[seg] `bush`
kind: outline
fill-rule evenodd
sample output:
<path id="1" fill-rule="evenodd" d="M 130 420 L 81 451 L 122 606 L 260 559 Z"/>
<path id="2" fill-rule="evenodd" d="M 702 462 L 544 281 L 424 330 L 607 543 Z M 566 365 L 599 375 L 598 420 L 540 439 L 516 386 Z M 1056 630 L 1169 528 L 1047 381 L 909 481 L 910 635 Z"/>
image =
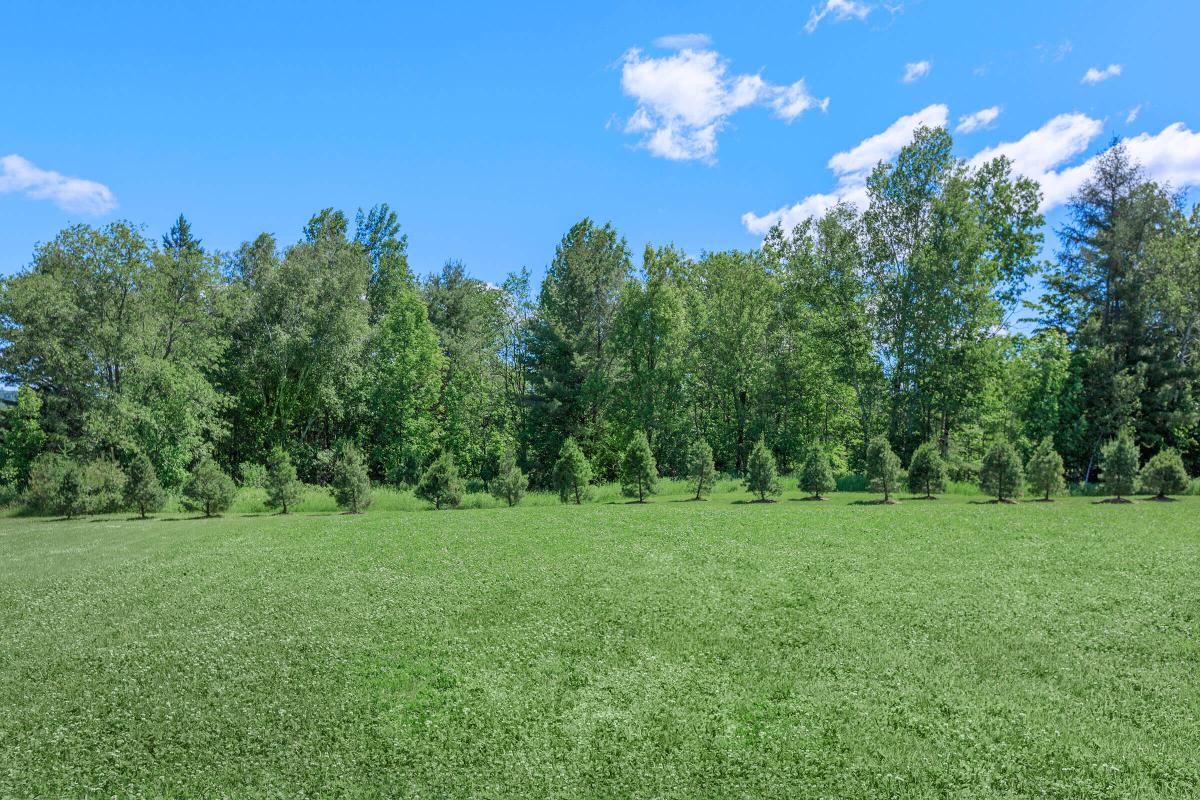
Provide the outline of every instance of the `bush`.
<path id="1" fill-rule="evenodd" d="M 74 461 L 68 461 L 62 475 L 55 507 L 55 512 L 69 519 L 85 510 L 86 500 L 86 485 L 83 471 Z"/>
<path id="2" fill-rule="evenodd" d="M 911 458 L 907 478 L 908 489 L 912 493 L 930 499 L 937 493 L 945 493 L 947 484 L 947 467 L 937 446 L 930 441 L 918 447 Z"/>
<path id="3" fill-rule="evenodd" d="M 1134 493 L 1139 469 L 1139 453 L 1129 433 L 1123 432 L 1117 438 L 1105 445 L 1101 454 L 1101 465 L 1104 485 L 1107 493 L 1119 500 Z"/>
<path id="4" fill-rule="evenodd" d="M 778 476 L 774 456 L 766 446 L 764 441 L 761 437 L 751 451 L 747 464 L 747 476 L 745 485 L 748 490 L 759 497 L 759 502 L 766 502 L 769 495 L 779 495 L 782 491 Z"/>
<path id="5" fill-rule="evenodd" d="M 695 500 L 704 500 L 704 495 L 712 492 L 716 481 L 716 475 L 712 450 L 708 443 L 702 439 L 698 439 L 691 446 L 688 457 L 688 477 L 691 485 L 695 487 Z"/>
<path id="6" fill-rule="evenodd" d="M 655 493 L 658 479 L 657 466 L 645 434 L 639 431 L 633 437 L 622 459 L 620 474 L 622 494 L 627 497 L 636 497 L 639 502 L 644 502 L 646 497 Z"/>
<path id="7" fill-rule="evenodd" d="M 63 478 L 68 468 L 72 466 L 72 462 L 64 456 L 56 453 L 42 453 L 31 462 L 26 489 L 24 495 L 24 505 L 31 512 L 37 514 L 51 514 L 58 513 L 58 507 Z"/>
<path id="8" fill-rule="evenodd" d="M 1012 445 L 1006 441 L 996 442 L 985 456 L 981 465 L 980 474 L 981 489 L 987 494 L 995 496 L 997 502 L 1007 502 L 1021 494 L 1024 477 L 1022 465 L 1019 457 Z"/>
<path id="9" fill-rule="evenodd" d="M 141 518 L 146 518 L 148 512 L 160 511 L 165 504 L 166 496 L 151 462 L 144 454 L 139 454 L 129 463 L 128 474 L 124 489 L 125 502 L 128 507 L 137 510 Z"/>
<path id="10" fill-rule="evenodd" d="M 197 464 L 184 486 L 184 505 L 188 510 L 202 511 L 205 517 L 210 517 L 227 510 L 232 503 L 237 490 L 233 480 L 227 475 L 211 457 L 205 456 Z"/>
<path id="11" fill-rule="evenodd" d="M 266 490 L 267 495 L 265 504 L 268 508 L 280 510 L 284 514 L 288 514 L 290 506 L 294 506 L 302 496 L 303 486 L 298 480 L 296 470 L 288 454 L 282 447 L 277 446 L 269 453 L 266 467 L 262 471 L 262 485 Z M 244 476 L 246 467 L 243 465 Z"/>
<path id="12" fill-rule="evenodd" d="M 573 438 L 568 438 L 561 448 L 559 457 L 554 466 L 554 481 L 559 493 L 560 501 L 564 503 L 572 502 L 580 504 L 591 496 L 592 467 Z"/>
<path id="13" fill-rule="evenodd" d="M 266 488 L 267 484 L 267 470 L 263 465 L 253 462 L 244 462 L 238 466 L 238 473 L 241 477 L 241 486 L 247 488 Z"/>
<path id="14" fill-rule="evenodd" d="M 1063 460 L 1054 447 L 1052 437 L 1046 435 L 1030 456 L 1026 470 L 1030 488 L 1045 500 L 1050 500 L 1052 495 L 1062 492 L 1065 487 Z"/>
<path id="15" fill-rule="evenodd" d="M 1141 481 L 1144 490 L 1153 494 L 1156 499 L 1165 499 L 1169 495 L 1183 494 L 1188 491 L 1190 482 L 1180 455 L 1176 450 L 1164 450 L 1151 458 L 1141 471 Z"/>
<path id="16" fill-rule="evenodd" d="M 521 502 L 528 488 L 528 479 L 517 465 L 515 455 L 510 451 L 504 454 L 495 470 L 495 474 L 491 482 L 491 492 L 492 496 L 507 503 L 509 507 L 515 506 Z"/>
<path id="17" fill-rule="evenodd" d="M 124 494 L 127 478 L 117 462 L 108 458 L 100 458 L 89 464 L 84 472 L 84 479 L 86 498 L 85 506 L 90 513 L 100 514 L 117 512 L 124 508 Z"/>
<path id="18" fill-rule="evenodd" d="M 803 466 L 798 488 L 808 493 L 815 499 L 822 499 L 823 494 L 833 491 L 836 487 L 828 457 L 823 450 L 813 447 L 810 451 Z"/>
<path id="19" fill-rule="evenodd" d="M 900 459 L 892 450 L 886 437 L 878 436 L 870 441 L 866 455 L 866 470 L 871 490 L 884 494 L 884 502 L 891 502 L 891 495 L 896 491 L 900 481 L 901 472 Z"/>
<path id="20" fill-rule="evenodd" d="M 355 514 L 360 513 L 371 505 L 371 487 L 368 472 L 362 455 L 351 443 L 344 443 L 338 447 L 332 469 L 331 488 L 332 494 L 338 506 Z"/>
<path id="21" fill-rule="evenodd" d="M 417 498 L 433 503 L 436 510 L 440 510 L 443 506 L 457 507 L 461 501 L 462 485 L 452 455 L 448 452 L 443 452 L 430 464 L 421 477 L 414 493 Z"/>

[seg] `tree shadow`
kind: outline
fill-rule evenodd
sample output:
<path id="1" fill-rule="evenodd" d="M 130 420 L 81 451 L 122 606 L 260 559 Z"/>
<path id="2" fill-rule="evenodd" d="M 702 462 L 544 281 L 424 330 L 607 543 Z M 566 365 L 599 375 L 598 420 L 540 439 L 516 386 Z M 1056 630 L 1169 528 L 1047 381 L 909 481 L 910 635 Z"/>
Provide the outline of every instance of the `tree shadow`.
<path id="1" fill-rule="evenodd" d="M 849 505 L 862 506 L 883 506 L 898 505 L 900 501 L 893 499 L 875 499 L 873 500 L 862 500 L 852 501 Z"/>
<path id="2" fill-rule="evenodd" d="M 1111 497 L 1095 501 L 1092 503 L 1099 505 L 1103 504 L 1122 505 L 1132 504 L 1135 502 L 1129 498 L 1121 497 Z"/>
<path id="3" fill-rule="evenodd" d="M 805 496 L 807 497 L 794 498 L 790 498 L 790 502 L 822 502 L 829 501 L 831 498 L 824 496 Z"/>

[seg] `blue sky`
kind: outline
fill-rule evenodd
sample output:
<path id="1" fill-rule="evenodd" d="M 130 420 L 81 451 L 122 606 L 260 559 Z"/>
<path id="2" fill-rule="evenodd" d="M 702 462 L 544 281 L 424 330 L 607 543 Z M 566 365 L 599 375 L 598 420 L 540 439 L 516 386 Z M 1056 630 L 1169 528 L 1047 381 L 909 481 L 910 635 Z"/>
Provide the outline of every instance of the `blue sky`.
<path id="1" fill-rule="evenodd" d="M 1006 152 L 1025 170 L 1047 181 L 1049 218 L 1112 136 L 1130 137 L 1152 174 L 1184 188 L 1200 179 L 1200 91 L 1190 54 L 1200 22 L 1200 4 L 1189 2 L 992 2 L 824 0 L 746 4 L 697 2 L 669 5 L 640 2 L 491 4 L 93 3 L 8 3 L 0 59 L 0 273 L 26 266 L 33 246 L 69 223 L 133 219 L 157 237 L 182 210 L 209 247 L 231 249 L 265 229 L 291 243 L 311 213 L 325 206 L 353 209 L 386 201 L 399 212 L 416 272 L 434 271 L 448 258 L 462 259 L 473 273 L 492 281 L 525 264 L 540 274 L 561 235 L 582 216 L 613 221 L 639 255 L 644 244 L 674 242 L 690 252 L 753 246 L 773 218 L 795 219 L 838 198 L 855 199 L 866 165 L 893 152 L 917 121 L 974 129 L 955 136 L 960 156 Z"/>

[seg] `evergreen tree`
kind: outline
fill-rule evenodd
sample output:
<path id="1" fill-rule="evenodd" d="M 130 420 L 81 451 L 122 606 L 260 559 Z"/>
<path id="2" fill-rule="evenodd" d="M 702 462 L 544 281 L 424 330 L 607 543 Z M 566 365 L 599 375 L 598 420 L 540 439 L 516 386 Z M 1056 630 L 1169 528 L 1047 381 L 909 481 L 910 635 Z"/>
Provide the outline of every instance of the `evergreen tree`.
<path id="1" fill-rule="evenodd" d="M 1008 441 L 1002 440 L 995 443 L 985 456 L 980 469 L 980 487 L 985 493 L 995 496 L 998 502 L 1008 502 L 1021 494 L 1024 478 L 1022 464 L 1016 451 Z"/>
<path id="2" fill-rule="evenodd" d="M 1026 471 L 1030 488 L 1045 501 L 1051 501 L 1051 495 L 1061 492 L 1065 488 L 1063 460 L 1055 449 L 1052 437 L 1047 435 L 1041 441 L 1029 458 Z"/>
<path id="3" fill-rule="evenodd" d="M 491 492 L 494 497 L 505 501 L 510 508 L 519 504 L 525 495 L 528 485 L 528 479 L 516 463 L 515 455 L 510 451 L 506 451 L 500 462 L 495 476 L 492 481 Z"/>
<path id="4" fill-rule="evenodd" d="M 692 444 L 689 455 L 689 465 L 688 476 L 691 483 L 696 489 L 695 500 L 703 500 L 705 494 L 711 493 L 714 487 L 716 474 L 713 459 L 712 449 L 704 439 L 698 439 Z"/>
<path id="5" fill-rule="evenodd" d="M 296 470 L 287 451 L 277 445 L 269 454 L 266 467 L 265 486 L 267 493 L 266 504 L 268 508 L 279 509 L 284 514 L 289 513 L 289 506 L 293 506 L 301 498 L 303 486 L 297 478 Z"/>
<path id="6" fill-rule="evenodd" d="M 748 472 L 745 485 L 748 490 L 754 494 L 758 495 L 759 502 L 768 502 L 768 495 L 778 495 L 783 491 L 778 478 L 776 464 L 774 456 L 766 446 L 764 441 L 761 437 L 754 446 L 747 461 Z"/>
<path id="7" fill-rule="evenodd" d="M 236 487 L 234 481 L 217 464 L 211 457 L 205 456 L 197 464 L 184 487 L 184 506 L 190 510 L 202 511 L 205 517 L 211 517 L 228 509 L 236 495 Z"/>
<path id="8" fill-rule="evenodd" d="M 811 494 L 811 499 L 818 500 L 824 499 L 822 495 L 835 489 L 836 485 L 828 458 L 824 451 L 817 447 L 813 447 L 810 451 L 803 466 L 801 477 L 799 483 L 799 488 Z"/>
<path id="9" fill-rule="evenodd" d="M 1106 492 L 1113 496 L 1114 501 L 1121 502 L 1126 496 L 1134 493 L 1139 467 L 1139 456 L 1137 448 L 1129 432 L 1123 432 L 1103 448 L 1101 458 L 1102 476 Z"/>
<path id="10" fill-rule="evenodd" d="M 947 478 L 947 468 L 936 445 L 930 441 L 919 446 L 914 453 L 910 462 L 907 479 L 908 488 L 911 493 L 921 495 L 926 499 L 933 499 L 934 494 L 944 492 L 946 488 Z"/>
<path id="11" fill-rule="evenodd" d="M 100 514 L 117 512 L 122 509 L 127 478 L 124 472 L 116 461 L 107 457 L 101 457 L 90 463 L 83 472 L 86 498 L 85 507 L 90 513 Z"/>
<path id="12" fill-rule="evenodd" d="M 564 503 L 572 502 L 579 504 L 590 497 L 592 473 L 591 465 L 573 438 L 568 438 L 563 445 L 553 470 L 554 480 L 559 492 L 560 501 Z"/>
<path id="13" fill-rule="evenodd" d="M 626 497 L 636 497 L 639 502 L 644 502 L 646 497 L 655 493 L 658 479 L 657 466 L 646 435 L 639 431 L 633 436 L 622 461 L 620 473 L 622 492 Z"/>
<path id="14" fill-rule="evenodd" d="M 339 507 L 347 509 L 349 513 L 358 514 L 368 508 L 371 502 L 371 485 L 367 469 L 362 454 L 350 442 L 343 442 L 338 448 L 334 463 L 331 484 L 331 490 L 334 498 Z"/>
<path id="15" fill-rule="evenodd" d="M 901 465 L 899 457 L 893 452 L 886 437 L 879 436 L 872 439 L 868 446 L 866 456 L 866 470 L 871 489 L 884 494 L 883 503 L 893 503 L 892 495 L 897 489 L 900 479 Z"/>
<path id="16" fill-rule="evenodd" d="M 141 518 L 146 519 L 147 513 L 160 511 L 165 504 L 166 496 L 152 464 L 144 454 L 139 453 L 130 461 L 125 488 L 125 501 L 129 507 L 137 510 Z"/>
<path id="17" fill-rule="evenodd" d="M 83 472 L 77 464 L 72 461 L 68 461 L 63 472 L 59 486 L 56 504 L 56 512 L 63 516 L 70 519 L 82 510 L 85 500 L 85 484 Z"/>
<path id="18" fill-rule="evenodd" d="M 1189 487 L 1189 479 L 1178 451 L 1172 450 L 1165 450 L 1152 457 L 1142 469 L 1141 480 L 1144 490 L 1153 493 L 1155 500 L 1166 500 L 1169 495 L 1185 493 Z"/>
<path id="19" fill-rule="evenodd" d="M 443 451 L 429 466 L 423 474 L 415 490 L 416 497 L 432 503 L 437 511 L 444 506 L 453 508 L 458 506 L 461 501 L 462 486 L 454 460 L 449 451 Z"/>

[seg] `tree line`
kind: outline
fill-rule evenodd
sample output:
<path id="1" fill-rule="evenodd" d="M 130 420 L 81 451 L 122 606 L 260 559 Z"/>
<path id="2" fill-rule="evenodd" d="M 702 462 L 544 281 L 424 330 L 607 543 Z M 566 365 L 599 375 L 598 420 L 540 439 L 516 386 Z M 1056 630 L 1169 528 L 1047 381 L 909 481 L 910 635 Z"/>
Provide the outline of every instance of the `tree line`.
<path id="1" fill-rule="evenodd" d="M 0 417 L 0 482 L 11 497 L 26 494 L 36 466 L 75 464 L 94 473 L 152 476 L 163 492 L 182 493 L 203 472 L 239 477 L 285 458 L 300 482 L 336 486 L 353 462 L 358 482 L 417 487 L 431 477 L 490 490 L 519 474 L 534 488 L 562 488 L 565 459 L 591 473 L 569 493 L 581 496 L 589 482 L 621 479 L 632 444 L 650 458 L 656 476 L 688 477 L 703 443 L 717 472 L 746 477 L 765 467 L 760 448 L 781 472 L 801 474 L 818 455 L 836 473 L 878 471 L 881 441 L 901 464 L 936 457 L 953 480 L 982 481 L 997 442 L 1010 443 L 1019 466 L 1046 445 L 1059 455 L 1068 481 L 1101 479 L 1108 442 L 1129 439 L 1139 462 L 1159 452 L 1177 453 L 1186 471 L 1199 467 L 1200 211 L 1147 178 L 1116 142 L 1069 204 L 1055 259 L 1044 263 L 1040 188 L 1001 158 L 974 168 L 955 158 L 946 129 L 921 129 L 897 157 L 872 170 L 865 209 L 841 205 L 788 231 L 775 227 L 757 249 L 688 254 L 671 245 L 645 246 L 639 261 L 614 227 L 585 218 L 565 233 L 536 288 L 525 268 L 496 285 L 475 278 L 456 260 L 422 279 L 411 270 L 397 215 L 384 204 L 350 217 L 326 208 L 306 223 L 299 241 L 283 246 L 267 232 L 228 253 L 207 249 L 184 216 L 157 242 L 129 222 L 71 226 L 34 250 L 30 264 L 0 285 L 0 373 L 19 392 Z"/>

